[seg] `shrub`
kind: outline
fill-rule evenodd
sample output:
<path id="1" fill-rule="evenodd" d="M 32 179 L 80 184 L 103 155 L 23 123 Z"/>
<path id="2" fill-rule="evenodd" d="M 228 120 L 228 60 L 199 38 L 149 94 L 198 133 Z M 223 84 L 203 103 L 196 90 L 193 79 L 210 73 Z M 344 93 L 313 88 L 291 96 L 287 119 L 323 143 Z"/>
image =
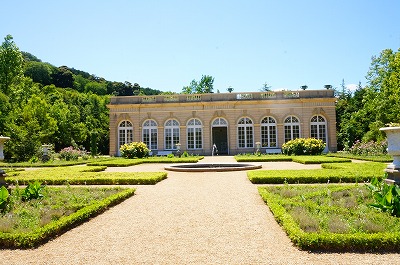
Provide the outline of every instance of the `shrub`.
<path id="1" fill-rule="evenodd" d="M 77 149 L 75 149 L 71 146 L 63 149 L 59 152 L 60 158 L 62 160 L 70 161 L 71 160 L 78 160 L 80 153 L 81 152 Z"/>
<path id="2" fill-rule="evenodd" d="M 322 152 L 325 148 L 325 144 L 322 140 L 313 138 L 296 138 L 296 139 L 288 141 L 282 145 L 282 152 L 287 155 L 317 155 L 322 153 Z"/>
<path id="3" fill-rule="evenodd" d="M 387 154 L 387 140 L 380 142 L 368 141 L 370 142 L 361 142 L 357 140 L 349 150 L 350 153 L 356 155 L 380 155 Z"/>
<path id="4" fill-rule="evenodd" d="M 150 153 L 150 151 L 145 143 L 141 142 L 133 142 L 131 143 L 122 145 L 120 148 L 121 154 L 122 157 L 131 159 L 134 158 L 139 158 L 148 157 Z"/>

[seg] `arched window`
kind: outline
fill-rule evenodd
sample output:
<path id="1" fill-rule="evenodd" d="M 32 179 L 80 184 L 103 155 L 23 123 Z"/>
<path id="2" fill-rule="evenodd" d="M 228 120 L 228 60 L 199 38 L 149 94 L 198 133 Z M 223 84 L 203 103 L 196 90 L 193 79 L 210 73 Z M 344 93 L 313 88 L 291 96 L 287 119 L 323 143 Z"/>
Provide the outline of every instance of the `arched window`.
<path id="1" fill-rule="evenodd" d="M 272 117 L 264 117 L 261 122 L 261 147 L 267 148 L 272 147 L 277 147 L 277 127 L 276 120 Z"/>
<path id="2" fill-rule="evenodd" d="M 195 118 L 188 120 L 187 127 L 187 148 L 190 149 L 201 149 L 203 148 L 202 141 L 202 124 L 200 120 Z"/>
<path id="3" fill-rule="evenodd" d="M 147 120 L 143 123 L 142 132 L 142 137 L 143 141 L 147 146 L 150 150 L 157 150 L 158 148 L 158 129 L 156 121 L 152 120 Z"/>
<path id="4" fill-rule="evenodd" d="M 253 146 L 253 123 L 251 119 L 246 117 L 242 118 L 238 121 L 238 147 L 241 148 L 252 148 Z"/>
<path id="5" fill-rule="evenodd" d="M 311 118 L 310 129 L 311 135 L 310 133 L 311 138 L 314 138 L 322 140 L 325 144 L 327 139 L 326 135 L 326 131 L 327 125 L 326 121 L 324 117 L 319 115 L 316 115 Z"/>
<path id="6" fill-rule="evenodd" d="M 212 126 L 215 127 L 224 127 L 228 126 L 228 125 L 227 121 L 223 118 L 217 118 L 213 121 Z"/>
<path id="7" fill-rule="evenodd" d="M 131 122 L 126 120 L 121 122 L 120 123 L 118 127 L 118 147 L 119 147 L 125 144 L 133 142 L 133 127 Z"/>
<path id="8" fill-rule="evenodd" d="M 176 150 L 177 148 L 176 143 L 177 145 L 180 141 L 180 132 L 179 123 L 178 121 L 174 119 L 169 119 L 171 120 L 167 120 L 164 127 L 164 131 L 165 149 L 170 150 Z"/>
<path id="9" fill-rule="evenodd" d="M 284 122 L 284 138 L 285 142 L 288 142 L 289 141 L 300 137 L 300 122 L 298 118 L 294 116 L 290 116 L 286 118 Z"/>

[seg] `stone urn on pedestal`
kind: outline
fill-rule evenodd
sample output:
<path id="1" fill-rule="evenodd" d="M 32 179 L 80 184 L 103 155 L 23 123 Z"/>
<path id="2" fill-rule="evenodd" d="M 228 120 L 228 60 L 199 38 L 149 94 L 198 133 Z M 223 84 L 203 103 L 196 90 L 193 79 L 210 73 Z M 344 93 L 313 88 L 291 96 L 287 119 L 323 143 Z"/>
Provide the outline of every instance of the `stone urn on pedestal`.
<path id="1" fill-rule="evenodd" d="M 9 137 L 5 137 L 0 135 L 0 161 L 4 160 L 4 152 L 3 154 L 4 145 L 5 141 L 6 141 L 10 139 Z M 5 181 L 5 178 L 6 174 L 4 170 L 0 169 L 0 187 L 2 186 L 6 186 L 7 188 L 7 185 Z"/>
<path id="2" fill-rule="evenodd" d="M 386 133 L 388 144 L 387 153 L 393 157 L 393 162 L 386 167 L 385 172 L 387 172 L 388 176 L 388 178 L 384 180 L 386 183 L 391 184 L 396 184 L 400 185 L 400 126 L 398 127 L 388 127 L 380 128 L 380 130 Z"/>

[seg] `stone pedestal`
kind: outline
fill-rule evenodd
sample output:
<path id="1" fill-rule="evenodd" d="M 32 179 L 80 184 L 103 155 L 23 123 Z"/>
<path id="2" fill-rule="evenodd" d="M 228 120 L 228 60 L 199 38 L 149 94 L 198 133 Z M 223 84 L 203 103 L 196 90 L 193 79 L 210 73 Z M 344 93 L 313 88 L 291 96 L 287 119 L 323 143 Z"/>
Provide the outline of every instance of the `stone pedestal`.
<path id="1" fill-rule="evenodd" d="M 385 170 L 386 174 L 387 172 L 387 177 L 384 181 L 388 184 L 395 184 L 400 185 L 400 169 L 393 168 L 387 167 Z"/>
<path id="2" fill-rule="evenodd" d="M 389 155 L 393 156 L 393 162 L 386 167 L 385 172 L 387 172 L 388 176 L 388 178 L 384 180 L 386 183 L 391 184 L 395 184 L 400 185 L 400 127 L 386 127 L 384 128 L 380 128 L 380 130 L 386 133 L 388 142 L 388 146 L 387 150 Z"/>

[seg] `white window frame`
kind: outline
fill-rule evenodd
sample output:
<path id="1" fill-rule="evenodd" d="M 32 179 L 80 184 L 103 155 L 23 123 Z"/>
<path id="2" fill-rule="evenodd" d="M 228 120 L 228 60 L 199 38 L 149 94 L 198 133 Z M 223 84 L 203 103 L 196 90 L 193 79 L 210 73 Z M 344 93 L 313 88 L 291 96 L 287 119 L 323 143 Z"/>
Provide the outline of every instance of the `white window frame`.
<path id="1" fill-rule="evenodd" d="M 203 147 L 203 126 L 201 120 L 200 120 L 196 118 L 191 118 L 187 123 L 187 149 L 190 150 L 202 149 Z M 193 139 L 189 139 L 191 134 L 193 134 Z M 200 135 L 198 138 L 198 134 Z"/>
<path id="2" fill-rule="evenodd" d="M 133 127 L 132 123 L 128 120 L 124 120 L 120 122 L 118 126 L 118 155 L 120 155 L 120 147 L 125 144 L 129 144 L 129 143 L 133 142 Z"/>
<path id="3" fill-rule="evenodd" d="M 144 121 L 142 127 L 142 140 L 147 146 L 150 150 L 158 150 L 158 126 L 156 121 L 152 119 L 147 119 L 149 120 Z"/>
<path id="4" fill-rule="evenodd" d="M 180 126 L 179 122 L 175 119 L 170 119 L 165 122 L 164 127 L 164 146 L 165 150 L 177 150 L 177 148 L 176 144 L 180 143 Z M 167 137 L 170 136 L 169 140 L 168 141 Z"/>
<path id="5" fill-rule="evenodd" d="M 277 135 L 278 137 L 277 127 L 277 123 L 275 118 L 271 116 L 266 116 L 261 120 L 260 127 L 261 144 L 261 148 L 277 148 L 278 146 L 278 142 Z M 271 144 L 271 143 L 275 143 L 276 144 Z M 275 138 L 273 139 L 270 138 Z"/>
<path id="6" fill-rule="evenodd" d="M 325 117 L 321 115 L 315 115 L 311 118 L 310 123 L 310 136 L 311 138 L 320 139 L 325 143 L 327 143 L 327 122 Z"/>
<path id="7" fill-rule="evenodd" d="M 292 116 L 287 116 L 284 121 L 284 141 L 285 143 L 291 140 L 302 137 L 301 136 L 301 131 L 300 120 L 298 117 L 291 115 Z M 291 138 L 287 137 L 287 134 L 288 130 L 290 133 L 290 137 Z"/>
<path id="8" fill-rule="evenodd" d="M 243 117 L 238 120 L 237 125 L 237 145 L 239 149 L 250 148 L 254 148 L 254 124 L 252 120 L 248 117 Z"/>

